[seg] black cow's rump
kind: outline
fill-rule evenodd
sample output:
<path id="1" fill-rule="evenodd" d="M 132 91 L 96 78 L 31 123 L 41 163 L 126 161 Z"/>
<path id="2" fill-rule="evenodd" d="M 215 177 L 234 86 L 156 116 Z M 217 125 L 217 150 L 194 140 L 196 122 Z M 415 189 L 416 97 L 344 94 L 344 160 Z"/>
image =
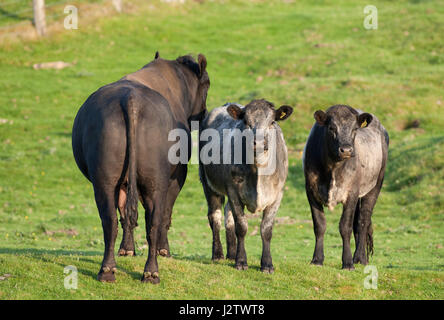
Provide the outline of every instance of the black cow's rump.
<path id="1" fill-rule="evenodd" d="M 179 128 L 185 130 L 190 138 L 190 120 L 201 120 L 206 113 L 206 99 L 209 83 L 205 57 L 200 55 L 197 63 L 191 56 L 184 56 L 174 60 L 163 60 L 156 52 L 155 59 L 141 69 L 97 90 L 87 99 L 78 112 L 73 125 L 72 142 L 74 156 L 79 169 L 93 185 L 95 198 L 103 227 L 105 247 L 104 258 L 97 278 L 102 281 L 114 281 L 116 266 L 114 250 L 118 227 L 116 209 L 120 211 L 120 221 L 124 232 L 118 255 L 135 255 L 133 230 L 137 225 L 137 208 L 139 198 L 145 210 L 146 230 L 149 252 L 142 281 L 159 283 L 159 276 L 157 262 L 157 253 L 170 256 L 167 234 L 171 221 L 172 207 L 185 181 L 187 170 L 186 164 L 171 165 L 168 158 L 168 150 L 175 141 L 168 141 L 168 135 L 171 130 Z"/>

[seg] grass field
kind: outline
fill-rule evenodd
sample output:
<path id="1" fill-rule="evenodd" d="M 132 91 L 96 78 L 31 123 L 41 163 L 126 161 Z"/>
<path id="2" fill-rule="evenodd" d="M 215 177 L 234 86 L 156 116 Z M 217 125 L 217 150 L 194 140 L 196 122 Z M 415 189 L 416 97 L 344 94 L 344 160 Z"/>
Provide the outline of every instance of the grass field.
<path id="1" fill-rule="evenodd" d="M 444 156 L 444 49 L 442 43 L 444 8 L 438 1 L 372 1 L 378 9 L 378 30 L 366 30 L 363 26 L 365 1 L 274 1 L 187 1 L 186 5 L 135 1 L 130 11 L 84 22 L 80 8 L 79 30 L 59 30 L 40 40 L 9 39 L 0 42 L 0 276 L 0 299 L 444 299 Z M 173 258 L 159 258 L 161 283 L 156 286 L 139 283 L 147 254 L 144 219 L 140 218 L 135 237 L 138 257 L 118 257 L 117 283 L 106 284 L 96 281 L 103 253 L 103 236 L 91 186 L 76 167 L 71 151 L 71 127 L 79 107 L 94 90 L 141 67 L 152 59 L 157 49 L 164 58 L 172 59 L 187 53 L 206 54 L 211 83 L 207 103 L 209 110 L 228 101 L 247 103 L 252 99 L 264 97 L 277 105 L 288 104 L 295 108 L 294 115 L 282 125 L 289 150 L 290 165 L 285 194 L 273 232 L 272 251 L 275 273 L 268 276 L 260 272 L 261 239 L 258 230 L 261 217 L 250 215 L 246 246 L 250 269 L 238 272 L 229 261 L 213 263 L 211 259 L 211 233 L 206 215 L 206 204 L 195 165 L 190 165 L 188 178 L 175 206 L 169 237 Z M 313 121 L 313 112 L 338 103 L 347 104 L 376 114 L 388 130 L 391 138 L 389 160 L 384 186 L 373 215 L 375 253 L 369 262 L 378 269 L 378 289 L 364 289 L 365 269 L 360 265 L 353 272 L 341 270 L 342 243 L 338 228 L 341 206 L 326 214 L 328 223 L 325 241 L 325 264 L 322 268 L 309 265 L 315 245 L 311 217 L 305 194 L 301 158 L 302 149 Z M 78 290 L 64 289 L 64 266 L 75 265 L 79 271 Z M 32 64 L 59 60 L 76 64 L 63 70 L 33 70 Z M 420 127 L 412 126 L 417 119 Z"/>

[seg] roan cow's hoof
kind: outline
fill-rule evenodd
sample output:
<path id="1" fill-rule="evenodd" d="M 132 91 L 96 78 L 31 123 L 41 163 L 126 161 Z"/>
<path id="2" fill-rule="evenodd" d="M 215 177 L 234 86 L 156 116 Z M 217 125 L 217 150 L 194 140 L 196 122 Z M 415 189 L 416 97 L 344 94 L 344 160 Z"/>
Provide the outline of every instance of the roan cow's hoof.
<path id="1" fill-rule="evenodd" d="M 102 282 L 115 282 L 115 273 L 117 270 L 114 266 L 113 268 L 107 267 L 102 267 L 97 277 L 98 280 Z"/>
<path id="2" fill-rule="evenodd" d="M 152 272 L 154 273 L 148 272 L 144 272 L 141 280 L 142 282 L 147 283 L 157 284 L 161 281 L 160 280 L 158 272 Z"/>
<path id="3" fill-rule="evenodd" d="M 135 256 L 135 254 L 134 250 L 127 250 L 123 248 L 120 248 L 118 252 L 118 255 L 121 256 Z"/>

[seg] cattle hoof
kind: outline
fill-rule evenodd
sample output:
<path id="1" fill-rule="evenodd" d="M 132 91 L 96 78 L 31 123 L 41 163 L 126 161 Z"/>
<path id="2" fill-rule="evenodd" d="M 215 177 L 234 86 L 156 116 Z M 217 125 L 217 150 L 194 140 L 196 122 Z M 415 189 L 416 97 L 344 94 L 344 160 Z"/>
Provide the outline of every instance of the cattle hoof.
<path id="1" fill-rule="evenodd" d="M 248 268 L 248 266 L 246 262 L 241 262 L 243 263 L 236 263 L 235 268 L 238 270 L 247 270 Z"/>
<path id="2" fill-rule="evenodd" d="M 230 254 L 227 254 L 226 259 L 231 260 L 235 260 L 235 253 L 234 255 Z"/>
<path id="3" fill-rule="evenodd" d="M 352 265 L 343 265 L 342 269 L 345 270 L 347 270 L 351 271 L 355 270 L 355 267 Z"/>
<path id="4" fill-rule="evenodd" d="M 357 258 L 356 256 L 353 260 L 354 265 L 355 264 L 358 264 L 367 265 L 368 263 L 366 259 L 364 258 Z"/>
<path id="5" fill-rule="evenodd" d="M 222 254 L 216 254 L 218 255 L 213 255 L 212 260 L 215 261 L 224 260 L 224 255 Z"/>
<path id="6" fill-rule="evenodd" d="M 270 274 L 274 273 L 274 269 L 272 265 L 271 267 L 261 267 L 261 270 L 263 273 Z"/>
<path id="7" fill-rule="evenodd" d="M 97 277 L 97 279 L 101 282 L 115 282 L 116 279 L 114 274 L 117 270 L 114 266 L 113 268 L 107 267 L 103 267 L 100 271 Z"/>
<path id="8" fill-rule="evenodd" d="M 121 248 L 120 250 L 119 248 L 118 255 L 121 256 L 135 256 L 135 252 L 132 250 L 128 250 Z"/>
<path id="9" fill-rule="evenodd" d="M 319 266 L 323 266 L 323 261 L 321 261 L 313 259 L 310 264 L 313 265 Z"/>
<path id="10" fill-rule="evenodd" d="M 154 273 L 148 272 L 144 272 L 144 273 L 141 280 L 142 282 L 147 283 L 157 284 L 161 281 L 160 280 L 158 272 L 152 272 Z"/>
<path id="11" fill-rule="evenodd" d="M 165 257 L 171 257 L 171 256 L 168 250 L 166 249 L 160 249 L 158 252 L 159 255 Z"/>

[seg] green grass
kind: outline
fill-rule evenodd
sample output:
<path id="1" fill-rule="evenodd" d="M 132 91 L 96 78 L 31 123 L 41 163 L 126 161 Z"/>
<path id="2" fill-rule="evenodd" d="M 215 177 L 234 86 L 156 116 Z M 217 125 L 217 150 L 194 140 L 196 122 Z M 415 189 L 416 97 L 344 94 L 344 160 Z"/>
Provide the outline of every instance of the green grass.
<path id="1" fill-rule="evenodd" d="M 137 1 L 138 9 L 86 23 L 80 18 L 78 30 L 62 30 L 40 40 L 10 40 L 0 43 L 0 210 L 0 276 L 8 273 L 12 276 L 0 282 L 0 299 L 444 299 L 444 130 L 444 76 L 444 48 L 442 44 L 444 7 L 436 1 L 375 1 L 379 15 L 377 31 L 363 29 L 363 9 L 368 2 L 343 1 L 300 1 L 289 3 L 278 1 L 206 1 L 201 4 L 189 0 L 185 6 Z M 159 258 L 161 283 L 156 286 L 139 283 L 147 254 L 142 209 L 135 237 L 138 257 L 118 259 L 117 283 L 103 284 L 95 280 L 102 259 L 103 237 L 91 186 L 76 167 L 71 150 L 71 127 L 78 108 L 93 91 L 141 67 L 152 59 L 157 49 L 164 58 L 172 59 L 185 53 L 206 54 L 211 84 L 207 103 L 210 109 L 229 101 L 247 102 L 263 96 L 277 105 L 288 104 L 295 107 L 294 115 L 282 125 L 290 153 L 290 168 L 284 197 L 273 233 L 272 252 L 276 272 L 271 276 L 259 272 L 261 248 L 259 217 L 250 215 L 246 246 L 250 269 L 244 272 L 234 270 L 232 262 L 211 262 L 211 233 L 206 215 L 206 204 L 195 165 L 189 165 L 189 176 L 176 204 L 169 236 L 173 259 Z M 391 141 L 385 184 L 373 214 L 375 253 L 370 262 L 379 271 L 378 290 L 364 289 L 363 282 L 366 276 L 361 265 L 352 272 L 341 270 L 341 240 L 338 229 L 341 207 L 326 213 L 328 223 L 325 241 L 325 267 L 309 266 L 314 246 L 314 238 L 301 165 L 301 152 L 313 121 L 313 111 L 343 102 L 376 114 L 390 133 Z M 75 265 L 79 271 L 78 290 L 64 290 L 64 266 Z M 77 63 L 73 66 L 62 70 L 32 70 L 32 64 L 58 60 Z M 418 129 L 405 129 L 415 118 L 421 122 Z"/>

